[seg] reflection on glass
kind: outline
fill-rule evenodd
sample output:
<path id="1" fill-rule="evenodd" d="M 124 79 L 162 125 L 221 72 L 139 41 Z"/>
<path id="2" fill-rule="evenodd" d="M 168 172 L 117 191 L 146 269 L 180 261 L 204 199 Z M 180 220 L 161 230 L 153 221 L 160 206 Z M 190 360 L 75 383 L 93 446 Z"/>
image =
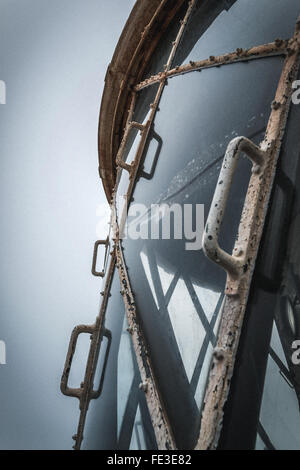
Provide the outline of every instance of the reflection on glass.
<path id="1" fill-rule="evenodd" d="M 281 342 L 276 325 L 274 324 L 271 343 L 272 353 L 269 357 L 266 374 L 264 391 L 260 415 L 260 423 L 265 433 L 260 433 L 260 438 L 267 449 L 274 448 L 278 450 L 300 450 L 300 424 L 299 401 L 295 392 L 293 383 L 290 382 L 290 377 L 289 368 Z"/>
<path id="2" fill-rule="evenodd" d="M 146 212 L 144 218 L 151 225 L 151 204 L 179 205 L 184 215 L 186 205 L 204 205 L 204 218 L 207 217 L 223 157 L 229 142 L 238 135 L 245 135 L 258 143 L 262 140 L 270 112 L 270 105 L 274 97 L 282 66 L 281 58 L 273 58 L 245 64 L 236 64 L 219 69 L 212 69 L 171 79 L 164 92 L 154 124 L 154 130 L 161 140 L 160 152 L 150 178 L 143 175 L 143 167 L 152 168 L 153 153 L 146 153 L 134 192 L 134 203 L 143 204 Z M 133 240 L 129 238 L 123 240 L 124 254 L 147 341 L 150 347 L 153 366 L 174 432 L 177 446 L 181 448 L 193 448 L 198 437 L 203 396 L 212 350 L 215 343 L 220 309 L 222 303 L 225 280 L 225 273 L 205 257 L 201 249 L 187 251 L 185 239 L 175 239 L 171 232 L 170 240 L 156 237 Z M 226 214 L 222 230 L 221 245 L 230 252 L 233 247 L 249 179 L 250 167 L 247 159 L 241 158 L 230 196 L 229 210 Z M 188 223 L 200 230 L 200 225 L 194 209 Z M 180 221 L 182 232 L 186 229 L 184 217 Z"/>
<path id="3" fill-rule="evenodd" d="M 117 380 L 118 394 L 118 449 L 143 450 L 152 449 L 156 448 L 155 440 L 148 412 L 144 394 L 139 388 L 141 380 L 130 336 L 128 332 L 128 326 L 127 319 L 124 318 L 123 326 L 118 357 L 118 376 Z"/>
<path id="4" fill-rule="evenodd" d="M 122 214 L 124 217 L 124 211 L 127 211 L 127 194 L 130 182 L 130 175 L 128 171 L 123 169 L 119 167 L 118 169 L 116 183 L 116 190 L 115 203 L 117 219 L 121 221 Z M 136 128 L 131 128 L 131 129 L 128 135 L 123 155 L 122 160 L 128 164 L 132 164 L 136 157 L 137 153 L 141 140 L 141 131 Z M 145 124 L 149 118 L 151 110 L 148 110 L 148 112 L 143 120 L 140 124 Z"/>
<path id="5" fill-rule="evenodd" d="M 175 40 L 179 31 L 181 25 L 180 21 L 184 19 L 188 6 L 188 2 L 189 1 L 185 0 L 182 6 L 171 22 L 171 23 L 164 32 L 161 30 L 163 33 L 163 40 L 159 41 L 149 63 L 147 66 L 142 79 L 143 80 L 159 72 L 163 71 L 165 64 L 167 64 L 168 60 L 170 54 Z"/>
<path id="6" fill-rule="evenodd" d="M 300 222 L 299 162 L 300 150 L 299 131 L 300 107 L 292 105 L 279 160 L 267 219 L 256 265 L 246 312 L 232 384 L 224 418 L 224 424 L 219 445 L 221 449 L 274 449 L 299 449 L 300 414 L 299 410 L 300 396 L 300 367 L 292 362 L 293 349 L 291 344 L 300 337 L 300 263 L 299 248 Z"/>
<path id="7" fill-rule="evenodd" d="M 102 395 L 98 399 L 90 401 L 85 427 L 82 449 L 92 450 L 127 449 L 140 443 L 144 449 L 156 449 L 155 438 L 144 394 L 138 387 L 141 381 L 129 334 L 127 330 L 127 322 L 125 318 L 124 303 L 120 291 L 119 273 L 115 270 L 110 290 L 110 294 L 105 317 L 105 327 L 111 331 L 112 339 L 103 388 Z M 106 347 L 105 343 L 101 350 L 94 382 L 99 384 L 99 376 L 101 372 Z"/>
<path id="8" fill-rule="evenodd" d="M 143 425 L 141 415 L 140 407 L 138 405 L 138 407 L 135 418 L 134 427 L 134 431 L 132 435 L 130 446 L 130 450 L 145 450 L 147 449 L 146 444 L 144 433 Z"/>
<path id="9" fill-rule="evenodd" d="M 198 0 L 195 10 L 173 62 L 173 67 L 191 61 L 196 61 L 234 51 L 238 48 L 246 48 L 271 42 L 278 38 L 286 39 L 291 37 L 294 33 L 296 21 L 300 13 L 300 6 L 298 0 L 250 0 L 231 0 L 224 2 L 203 2 Z"/>
<path id="10" fill-rule="evenodd" d="M 124 416 L 127 402 L 131 387 L 134 377 L 134 372 L 133 359 L 131 354 L 130 345 L 130 338 L 127 329 L 128 327 L 126 319 L 124 317 L 123 327 L 122 331 L 119 351 L 118 356 L 118 397 L 118 439 L 120 436 L 121 427 L 123 420 Z"/>
<path id="11" fill-rule="evenodd" d="M 168 314 L 170 321 L 171 334 L 175 337 L 176 343 L 187 378 L 190 384 L 193 382 L 195 400 L 199 410 L 201 409 L 205 384 L 210 360 L 210 355 L 206 353 L 207 349 L 211 354 L 212 349 L 215 344 L 219 315 L 221 293 L 213 291 L 192 283 L 189 279 L 172 275 L 160 263 L 156 256 L 152 252 L 148 255 L 144 252 L 140 253 L 142 263 L 153 298 L 156 304 L 157 309 L 161 308 L 156 293 L 161 285 L 165 302 L 161 309 L 165 308 Z M 151 271 L 149 257 L 155 257 L 157 262 L 157 270 L 156 275 Z"/>

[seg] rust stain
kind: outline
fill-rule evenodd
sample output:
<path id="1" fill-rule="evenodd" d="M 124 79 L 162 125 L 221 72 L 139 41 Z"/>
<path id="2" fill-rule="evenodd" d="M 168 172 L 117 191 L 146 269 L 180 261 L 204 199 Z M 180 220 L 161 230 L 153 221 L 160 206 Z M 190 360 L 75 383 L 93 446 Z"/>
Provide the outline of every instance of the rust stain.
<path id="1" fill-rule="evenodd" d="M 221 431 L 224 412 L 224 406 L 228 397 L 241 330 L 249 293 L 250 285 L 261 238 L 281 145 L 282 138 L 284 134 L 293 90 L 292 83 L 296 78 L 299 66 L 299 48 L 300 42 L 299 23 L 297 22 L 296 32 L 292 39 L 288 42 L 290 51 L 288 51 L 274 101 L 265 137 L 260 147 L 267 157 L 262 175 L 252 174 L 249 185 L 244 207 L 235 249 L 240 250 L 242 245 L 248 244 L 247 259 L 247 268 L 240 276 L 239 288 L 236 295 L 226 295 L 215 351 L 222 351 L 222 360 L 219 360 L 216 354 L 214 355 L 208 383 L 206 391 L 199 438 L 196 450 L 216 449 Z M 277 47 L 282 47 L 279 43 Z"/>
<path id="2" fill-rule="evenodd" d="M 113 273 L 116 265 L 118 270 L 130 333 L 142 380 L 140 388 L 145 394 L 159 449 L 176 449 L 176 445 L 155 377 L 153 373 L 150 356 L 139 319 L 121 246 L 120 235 L 127 211 L 127 206 L 118 222 L 116 217 L 115 200 L 117 188 L 112 189 L 115 178 L 115 169 L 106 160 L 117 153 L 118 172 L 128 171 L 130 175 L 126 201 L 130 201 L 148 136 L 154 120 L 164 88 L 169 78 L 197 70 L 277 55 L 287 55 L 274 101 L 264 141 L 260 144 L 260 149 L 266 158 L 261 172 L 253 172 L 251 177 L 243 211 L 237 240 L 233 254 L 237 255 L 246 244 L 247 248 L 247 255 L 238 269 L 238 281 L 232 292 L 232 280 L 228 278 L 226 294 L 216 348 L 213 355 L 211 370 L 206 392 L 199 439 L 196 449 L 216 449 L 222 426 L 223 410 L 230 388 L 230 383 L 252 276 L 274 177 L 282 139 L 285 129 L 292 92 L 292 83 L 296 76 L 298 68 L 300 21 L 297 22 L 295 35 L 289 40 L 276 39 L 273 43 L 258 46 L 245 50 L 239 48 L 234 52 L 200 61 L 192 61 L 188 64 L 171 69 L 173 60 L 187 23 L 197 0 L 190 1 L 185 17 L 182 21 L 167 62 L 162 72 L 134 86 L 140 76 L 141 70 L 137 70 L 138 57 L 155 28 L 155 24 L 168 6 L 168 0 L 160 1 L 156 1 L 151 20 L 147 22 L 131 60 L 126 56 L 126 67 L 118 66 L 122 61 L 117 58 L 109 68 L 106 79 L 106 90 L 101 113 L 106 118 L 101 120 L 100 131 L 103 141 L 101 145 L 100 172 L 106 192 L 112 203 L 114 238 L 115 246 L 111 254 L 111 262 L 103 294 L 103 301 L 95 325 L 91 325 L 91 347 L 84 382 L 73 393 L 80 401 L 80 416 L 77 433 L 74 437 L 75 448 L 79 450 L 83 437 L 83 431 L 90 400 L 94 398 L 93 381 L 99 349 L 105 329 L 104 327 L 105 315 Z M 151 112 L 145 125 L 132 121 L 137 92 L 155 83 L 160 84 L 154 101 L 150 107 Z M 123 153 L 130 131 L 134 126 L 141 131 L 140 141 L 134 160 L 130 165 L 123 161 Z M 62 380 L 62 389 L 68 392 L 67 381 L 76 344 L 71 340 Z M 174 13 L 184 3 L 180 1 L 166 20 L 166 24 L 174 17 Z M 122 132 L 117 130 L 126 119 L 126 124 Z M 114 105 L 111 111 L 109 100 L 113 96 Z M 144 67 L 148 57 L 144 50 Z M 122 49 L 120 45 L 117 53 L 121 56 Z M 113 151 L 116 145 L 120 146 L 118 152 Z M 110 130 L 106 136 L 105 130 L 109 126 Z M 120 108 L 127 111 L 120 114 Z"/>
<path id="3" fill-rule="evenodd" d="M 159 450 L 172 450 L 176 449 L 176 445 L 168 419 L 165 410 L 164 406 L 158 391 L 159 387 L 155 380 L 151 364 L 149 352 L 147 348 L 138 316 L 135 302 L 123 256 L 122 249 L 119 242 L 116 247 L 117 265 L 119 271 L 120 281 L 122 289 L 121 293 L 124 300 L 127 318 L 129 326 L 128 330 L 131 336 L 132 341 L 142 381 L 139 388 L 144 392 L 152 422 Z"/>
<path id="4" fill-rule="evenodd" d="M 187 64 L 180 66 L 178 66 L 168 71 L 161 72 L 141 82 L 133 88 L 137 92 L 138 92 L 149 86 L 159 82 L 163 76 L 165 78 L 170 78 L 195 71 L 200 71 L 208 68 L 217 67 L 224 65 L 228 65 L 237 62 L 247 61 L 261 58 L 286 54 L 288 48 L 290 43 L 287 41 L 282 41 L 279 43 L 274 42 L 254 47 L 244 50 L 239 48 L 234 52 L 228 53 L 218 56 L 211 56 L 207 59 L 199 61 L 191 61 Z"/>

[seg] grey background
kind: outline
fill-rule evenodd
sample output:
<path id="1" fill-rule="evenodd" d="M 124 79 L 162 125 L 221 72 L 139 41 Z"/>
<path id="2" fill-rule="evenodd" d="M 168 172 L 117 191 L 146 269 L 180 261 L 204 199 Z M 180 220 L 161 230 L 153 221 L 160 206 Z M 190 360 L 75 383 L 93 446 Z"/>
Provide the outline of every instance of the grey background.
<path id="1" fill-rule="evenodd" d="M 61 396 L 59 389 L 60 378 L 71 331 L 76 324 L 92 323 L 98 313 L 100 282 L 90 274 L 92 250 L 99 218 L 96 213 L 97 206 L 105 201 L 97 171 L 97 136 L 98 118 L 105 71 L 135 0 L 0 0 L 0 79 L 7 83 L 7 105 L 0 105 L 0 192 L 1 234 L 0 255 L 0 339 L 6 342 L 8 364 L 0 366 L 0 449 L 63 449 L 72 447 L 71 436 L 75 433 L 79 414 L 78 400 Z M 77 387 L 82 376 L 86 352 L 82 343 L 79 366 L 74 369 L 72 380 Z"/>

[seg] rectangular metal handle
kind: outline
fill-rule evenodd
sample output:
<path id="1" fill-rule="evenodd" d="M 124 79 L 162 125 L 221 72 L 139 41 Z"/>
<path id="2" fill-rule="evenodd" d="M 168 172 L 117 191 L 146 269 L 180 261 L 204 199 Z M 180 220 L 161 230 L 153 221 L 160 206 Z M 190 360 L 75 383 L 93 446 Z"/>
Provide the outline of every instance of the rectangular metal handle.
<path id="1" fill-rule="evenodd" d="M 98 330 L 96 324 L 92 325 L 80 325 L 75 327 L 71 335 L 70 341 L 61 382 L 61 391 L 64 395 L 77 398 L 81 400 L 83 396 L 86 392 L 85 388 L 93 385 L 85 382 L 82 383 L 80 388 L 70 388 L 68 385 L 69 376 L 77 344 L 77 341 L 80 334 L 85 333 L 92 335 L 92 342 L 90 348 L 89 359 L 92 353 L 91 361 L 94 366 L 89 375 L 88 381 L 92 380 L 94 375 L 97 362 L 99 355 L 97 345 L 99 338 L 95 337 Z M 106 349 L 104 361 L 99 386 L 97 390 L 91 390 L 87 399 L 96 399 L 100 397 L 102 391 L 105 375 L 112 339 L 111 331 L 105 328 L 104 329 L 100 340 L 102 340 L 102 336 L 106 337 L 108 341 Z"/>
<path id="2" fill-rule="evenodd" d="M 95 325 L 79 325 L 74 328 L 72 332 L 70 340 L 63 373 L 61 380 L 61 391 L 64 395 L 77 398 L 80 400 L 82 396 L 83 392 L 83 388 L 70 388 L 68 385 L 68 381 L 73 359 L 75 352 L 79 335 L 83 333 L 93 334 L 95 330 Z"/>
<path id="3" fill-rule="evenodd" d="M 244 249 L 235 249 L 234 255 L 231 255 L 220 248 L 219 243 L 219 234 L 224 216 L 229 194 L 234 174 L 237 167 L 238 159 L 241 152 L 244 152 L 253 164 L 252 173 L 260 174 L 265 161 L 265 152 L 248 139 L 244 137 L 237 137 L 230 142 L 227 148 L 211 205 L 204 232 L 202 244 L 205 255 L 226 270 L 231 279 L 237 279 L 240 275 L 247 256 L 247 247 Z"/>
<path id="4" fill-rule="evenodd" d="M 118 153 L 116 157 L 116 164 L 123 169 L 124 169 L 130 173 L 134 167 L 134 161 L 132 165 L 125 162 L 124 163 L 123 156 L 124 152 L 127 142 L 127 140 L 132 129 L 137 129 L 141 131 L 141 132 L 143 136 L 146 129 L 147 131 L 147 125 L 145 125 L 138 123 L 134 121 L 131 121 L 128 125 L 124 134 Z"/>
<path id="5" fill-rule="evenodd" d="M 97 277 L 102 277 L 102 279 L 105 275 L 105 263 L 107 256 L 107 252 L 109 245 L 109 240 L 108 238 L 105 240 L 99 240 L 95 242 L 93 254 L 92 270 L 92 274 Z M 100 245 L 104 245 L 106 247 L 105 251 L 104 262 L 104 266 L 102 271 L 100 272 L 97 271 L 96 264 L 97 266 L 98 249 Z"/>
<path id="6" fill-rule="evenodd" d="M 145 147 L 144 154 L 147 155 L 148 151 L 151 141 L 156 140 L 157 144 L 157 148 L 154 156 L 150 171 L 149 173 L 146 173 L 143 168 L 139 173 L 139 178 L 143 178 L 149 180 L 153 178 L 159 158 L 161 151 L 163 143 L 162 138 L 153 130 L 152 129 L 151 135 L 148 136 L 148 140 Z"/>

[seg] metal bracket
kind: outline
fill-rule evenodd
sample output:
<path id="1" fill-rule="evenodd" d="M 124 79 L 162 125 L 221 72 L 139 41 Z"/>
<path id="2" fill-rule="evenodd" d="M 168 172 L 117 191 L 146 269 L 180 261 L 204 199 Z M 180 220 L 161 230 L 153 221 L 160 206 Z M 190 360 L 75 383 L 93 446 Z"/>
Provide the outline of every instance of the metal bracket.
<path id="1" fill-rule="evenodd" d="M 229 144 L 226 151 L 207 220 L 202 242 L 203 249 L 206 256 L 223 268 L 228 273 L 227 288 L 230 283 L 230 289 L 226 288 L 226 293 L 233 295 L 237 294 L 240 279 L 243 273 L 243 268 L 247 262 L 247 253 L 249 240 L 245 240 L 244 246 L 235 247 L 233 256 L 220 248 L 218 239 L 222 223 L 224 216 L 230 190 L 240 154 L 244 152 L 253 164 L 252 173 L 260 174 L 264 166 L 266 153 L 245 137 L 236 137 Z"/>
<path id="2" fill-rule="evenodd" d="M 105 275 L 105 267 L 106 263 L 107 255 L 109 244 L 109 238 L 105 239 L 107 240 L 99 240 L 95 242 L 93 255 L 92 270 L 92 274 L 97 277 L 102 277 L 102 279 Z M 100 272 L 99 273 L 96 269 L 98 252 L 98 248 L 100 245 L 104 245 L 106 247 L 104 259 L 104 266 L 102 271 Z"/>

